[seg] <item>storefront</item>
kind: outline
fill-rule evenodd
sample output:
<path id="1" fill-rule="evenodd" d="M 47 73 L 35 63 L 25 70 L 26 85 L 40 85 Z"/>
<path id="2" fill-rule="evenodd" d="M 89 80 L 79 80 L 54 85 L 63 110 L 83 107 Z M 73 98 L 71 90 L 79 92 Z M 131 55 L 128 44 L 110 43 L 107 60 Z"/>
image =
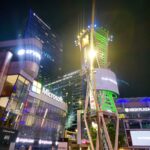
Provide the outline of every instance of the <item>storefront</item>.
<path id="1" fill-rule="evenodd" d="M 19 142 L 16 143 L 16 148 L 22 146 L 23 143 L 26 147 L 32 147 L 32 149 L 37 149 L 42 147 L 45 150 L 53 146 L 53 147 L 57 147 L 57 143 L 60 139 L 64 137 L 64 128 L 67 109 L 67 105 L 63 102 L 61 97 L 59 97 L 42 88 L 41 84 L 35 81 L 34 80 L 33 84 L 30 89 L 29 94 L 24 104 L 24 107 L 22 113 L 22 117 L 19 123 L 18 130 L 19 130 L 18 137 L 20 139 L 29 139 L 34 141 L 33 143 Z"/>
<path id="2" fill-rule="evenodd" d="M 150 97 L 138 97 L 134 98 L 119 98 L 116 102 L 116 104 L 120 118 L 120 127 L 122 127 L 121 132 L 122 134 L 124 131 L 125 135 L 125 139 L 127 139 L 126 143 L 129 148 L 135 148 L 142 149 L 146 150 L 150 145 L 149 142 L 150 144 Z"/>

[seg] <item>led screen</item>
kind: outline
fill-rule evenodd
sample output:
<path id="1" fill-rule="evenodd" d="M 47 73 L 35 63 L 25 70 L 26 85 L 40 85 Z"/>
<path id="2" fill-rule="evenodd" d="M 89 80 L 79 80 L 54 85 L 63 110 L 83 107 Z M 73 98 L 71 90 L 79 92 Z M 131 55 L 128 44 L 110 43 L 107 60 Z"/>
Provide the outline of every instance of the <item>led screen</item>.
<path id="1" fill-rule="evenodd" d="M 132 145 L 135 146 L 150 146 L 150 131 L 130 131 L 132 141 Z"/>
<path id="2" fill-rule="evenodd" d="M 99 90 L 105 90 L 112 91 L 118 94 L 119 94 L 117 82 L 115 74 L 110 70 L 108 69 L 96 69 L 95 72 L 96 70 L 95 74 L 96 84 L 96 89 Z"/>

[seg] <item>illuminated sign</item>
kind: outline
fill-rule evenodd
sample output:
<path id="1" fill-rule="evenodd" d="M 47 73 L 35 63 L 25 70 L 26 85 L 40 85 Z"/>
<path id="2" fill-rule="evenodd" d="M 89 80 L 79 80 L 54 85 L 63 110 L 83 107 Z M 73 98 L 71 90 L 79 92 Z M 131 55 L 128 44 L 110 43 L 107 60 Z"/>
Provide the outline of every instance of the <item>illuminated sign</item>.
<path id="1" fill-rule="evenodd" d="M 132 141 L 132 145 L 135 146 L 148 146 L 149 148 L 150 144 L 150 131 L 130 131 Z"/>
<path id="2" fill-rule="evenodd" d="M 144 107 L 146 108 L 125 108 L 125 112 L 145 112 L 150 111 L 150 108 L 148 107 Z"/>
<path id="3" fill-rule="evenodd" d="M 34 139 L 30 139 L 22 138 L 17 137 L 16 142 L 16 143 L 20 143 L 18 142 L 23 143 L 34 143 Z"/>
<path id="4" fill-rule="evenodd" d="M 41 56 L 39 52 L 33 50 L 29 50 L 21 49 L 18 51 L 18 55 L 21 55 L 19 56 L 27 54 L 32 55 L 40 60 L 41 60 Z"/>
<path id="5" fill-rule="evenodd" d="M 95 72 L 96 88 L 98 90 L 105 90 L 114 92 L 118 94 L 119 94 L 119 92 L 117 82 L 116 76 L 114 72 L 113 72 L 109 69 L 101 68 L 97 68 L 96 70 L 95 68 Z"/>
<path id="6" fill-rule="evenodd" d="M 49 90 L 43 87 L 42 92 L 44 94 L 49 97 L 58 101 L 63 102 L 63 101 L 62 97 L 57 96 L 49 91 Z"/>
<path id="7" fill-rule="evenodd" d="M 47 145 L 51 145 L 52 143 L 52 141 L 42 140 L 40 138 L 39 143 L 40 144 Z"/>
<path id="8" fill-rule="evenodd" d="M 111 82 L 117 85 L 117 82 L 114 80 L 110 78 L 104 77 L 103 77 L 100 79 Z"/>

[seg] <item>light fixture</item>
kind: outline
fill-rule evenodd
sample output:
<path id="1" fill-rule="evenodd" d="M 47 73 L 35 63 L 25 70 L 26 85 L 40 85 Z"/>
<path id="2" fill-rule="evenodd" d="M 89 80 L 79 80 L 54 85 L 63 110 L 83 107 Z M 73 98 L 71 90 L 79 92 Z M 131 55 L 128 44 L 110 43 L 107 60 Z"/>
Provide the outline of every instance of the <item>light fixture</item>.
<path id="1" fill-rule="evenodd" d="M 96 52 L 94 49 L 91 49 L 88 54 L 90 59 L 94 59 L 95 58 L 97 53 Z"/>
<path id="2" fill-rule="evenodd" d="M 80 99 L 78 103 L 81 105 L 82 103 L 82 101 Z"/>
<path id="3" fill-rule="evenodd" d="M 58 145 L 58 141 L 57 142 L 56 140 L 55 145 Z"/>
<path id="4" fill-rule="evenodd" d="M 25 54 L 25 50 L 24 49 L 20 49 L 18 52 L 18 55 L 24 55 Z"/>

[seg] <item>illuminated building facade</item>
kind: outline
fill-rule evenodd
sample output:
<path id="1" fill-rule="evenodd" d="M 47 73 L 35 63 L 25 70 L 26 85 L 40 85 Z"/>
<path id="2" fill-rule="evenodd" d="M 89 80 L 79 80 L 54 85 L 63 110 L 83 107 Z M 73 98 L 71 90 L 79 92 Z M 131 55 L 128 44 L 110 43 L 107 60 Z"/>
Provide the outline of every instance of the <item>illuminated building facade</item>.
<path id="1" fill-rule="evenodd" d="M 56 94 L 62 96 L 65 101 L 68 105 L 68 114 L 66 124 L 66 128 L 68 129 L 75 130 L 77 126 L 77 111 L 78 109 L 82 109 L 84 104 L 85 89 L 85 85 L 86 83 L 83 79 L 81 75 L 81 71 L 79 70 L 77 70 L 70 73 L 66 74 L 61 78 L 60 79 L 50 83 L 45 86 L 49 89 L 50 89 L 51 92 Z"/>
<path id="2" fill-rule="evenodd" d="M 108 30 L 102 27 L 98 28 L 96 27 L 94 31 L 94 48 L 96 51 L 96 62 L 94 64 L 97 68 L 99 67 L 103 68 L 107 68 L 109 64 L 108 63 L 108 44 L 110 40 L 108 39 L 110 39 Z M 81 59 L 82 68 L 83 72 L 87 67 L 87 65 L 90 65 L 86 62 L 88 62 L 88 52 L 90 48 L 90 28 L 89 28 L 85 30 L 84 30 L 77 36 L 78 40 L 76 41 L 75 41 L 77 46 L 78 46 L 82 49 L 81 54 Z"/>
<path id="3" fill-rule="evenodd" d="M 18 136 L 19 139 L 31 139 L 35 141 L 30 145 L 32 144 L 32 148 L 37 148 L 43 147 L 48 148 L 55 144 L 58 140 L 59 142 L 60 138 L 64 138 L 64 131 L 65 121 L 67 109 L 67 105 L 63 102 L 62 97 L 59 97 L 52 93 L 47 89 L 43 88 L 39 82 L 35 81 L 34 80 L 30 90 L 23 109 L 22 114 L 18 128 L 19 131 Z M 40 140 L 47 142 L 49 143 L 45 145 L 41 143 L 41 145 Z M 17 149 L 20 145 L 20 144 L 19 141 L 16 145 Z M 29 147 L 30 146 L 26 143 L 25 147 Z M 37 142 L 40 144 L 34 145 L 33 143 L 35 143 Z"/>
<path id="4" fill-rule="evenodd" d="M 133 98 L 121 98 L 117 99 L 116 104 L 118 111 L 120 119 L 120 122 L 122 125 L 121 133 L 124 133 L 126 141 L 126 145 L 125 146 L 130 148 L 141 149 L 147 150 L 150 146 L 149 140 L 150 138 L 150 97 L 137 97 Z"/>
<path id="5" fill-rule="evenodd" d="M 102 27 L 98 28 L 96 27 L 92 24 L 88 29 L 84 30 L 83 29 L 77 37 L 78 38 L 76 42 L 77 46 L 79 46 L 81 53 L 81 59 L 82 75 L 87 77 L 86 78 L 87 84 L 85 104 L 84 111 L 84 118 L 85 124 L 87 131 L 90 144 L 92 150 L 97 149 L 112 149 L 117 150 L 118 148 L 118 140 L 119 122 L 118 113 L 115 105 L 115 101 L 117 98 L 119 94 L 116 76 L 115 77 L 115 73 L 108 68 L 109 64 L 108 59 L 108 45 L 109 39 L 108 30 Z M 114 120 L 116 121 L 112 124 L 116 127 L 115 140 L 113 144 L 111 140 L 109 132 L 107 128 L 107 127 L 113 119 Z M 92 124 L 97 124 L 99 131 L 98 129 L 97 135 L 98 139 L 104 139 L 101 141 L 102 140 L 97 140 L 97 142 L 93 141 L 92 136 L 93 135 L 91 131 L 90 130 L 92 126 Z M 80 137 L 78 143 L 82 144 L 81 143 L 81 139 Z M 109 121 L 106 121 L 106 118 L 109 118 Z"/>
<path id="6" fill-rule="evenodd" d="M 96 57 L 98 65 L 99 66 L 103 68 L 107 67 L 108 63 L 108 44 L 109 40 L 108 36 L 109 34 L 108 30 L 107 30 L 104 28 L 99 28 L 95 29 L 95 34 L 94 32 L 95 36 L 95 47 L 97 51 L 97 59 Z"/>
<path id="7" fill-rule="evenodd" d="M 11 150 L 13 150 L 16 142 L 16 149 L 24 143 L 24 146 L 27 147 L 35 145 L 35 147 L 43 146 L 41 141 L 38 140 L 45 140 L 44 143 L 47 142 L 51 145 L 62 137 L 63 137 L 65 119 L 67 108 L 66 104 L 63 102 L 61 97 L 58 97 L 47 90 L 42 88 L 42 85 L 39 83 L 34 81 L 38 74 L 39 66 L 41 58 L 42 46 L 41 41 L 32 38 L 28 39 L 13 40 L 0 42 L 0 47 L 1 51 L 0 56 L 0 91 L 0 148 L 11 146 Z M 36 144 L 38 142 L 41 144 Z"/>
<path id="8" fill-rule="evenodd" d="M 63 47 L 61 42 L 57 35 L 53 32 L 50 26 L 49 26 L 39 17 L 31 10 L 30 11 L 26 27 L 24 34 L 24 38 L 34 38 L 38 40 L 42 43 L 43 46 L 42 51 L 42 55 L 40 65 L 39 73 L 37 79 L 44 85 L 48 83 L 58 79 L 58 78 L 61 74 L 62 68 L 62 61 Z"/>
<path id="9" fill-rule="evenodd" d="M 93 38 L 94 40 L 94 49 L 96 52 L 96 58 L 94 62 L 95 70 L 94 77 L 95 75 L 96 84 L 96 88 L 98 99 L 100 106 L 103 102 L 102 109 L 105 110 L 109 110 L 113 112 L 117 112 L 114 101 L 118 98 L 117 97 L 119 93 L 117 84 L 117 80 L 115 75 L 108 67 L 109 63 L 108 62 L 108 44 L 111 38 L 110 39 L 108 30 L 102 27 L 98 28 L 99 27 L 95 27 L 94 30 Z M 78 40 L 77 39 L 76 44 L 80 47 L 81 53 L 81 57 L 82 73 L 84 76 L 87 71 L 87 67 L 88 69 L 90 64 L 89 57 L 91 34 L 90 30 L 91 31 L 90 27 L 85 30 L 84 30 L 77 36 Z M 90 99 L 91 109 L 96 109 L 96 106 L 95 108 L 94 104 L 95 103 L 92 97 L 94 96 L 90 95 L 91 98 Z"/>

